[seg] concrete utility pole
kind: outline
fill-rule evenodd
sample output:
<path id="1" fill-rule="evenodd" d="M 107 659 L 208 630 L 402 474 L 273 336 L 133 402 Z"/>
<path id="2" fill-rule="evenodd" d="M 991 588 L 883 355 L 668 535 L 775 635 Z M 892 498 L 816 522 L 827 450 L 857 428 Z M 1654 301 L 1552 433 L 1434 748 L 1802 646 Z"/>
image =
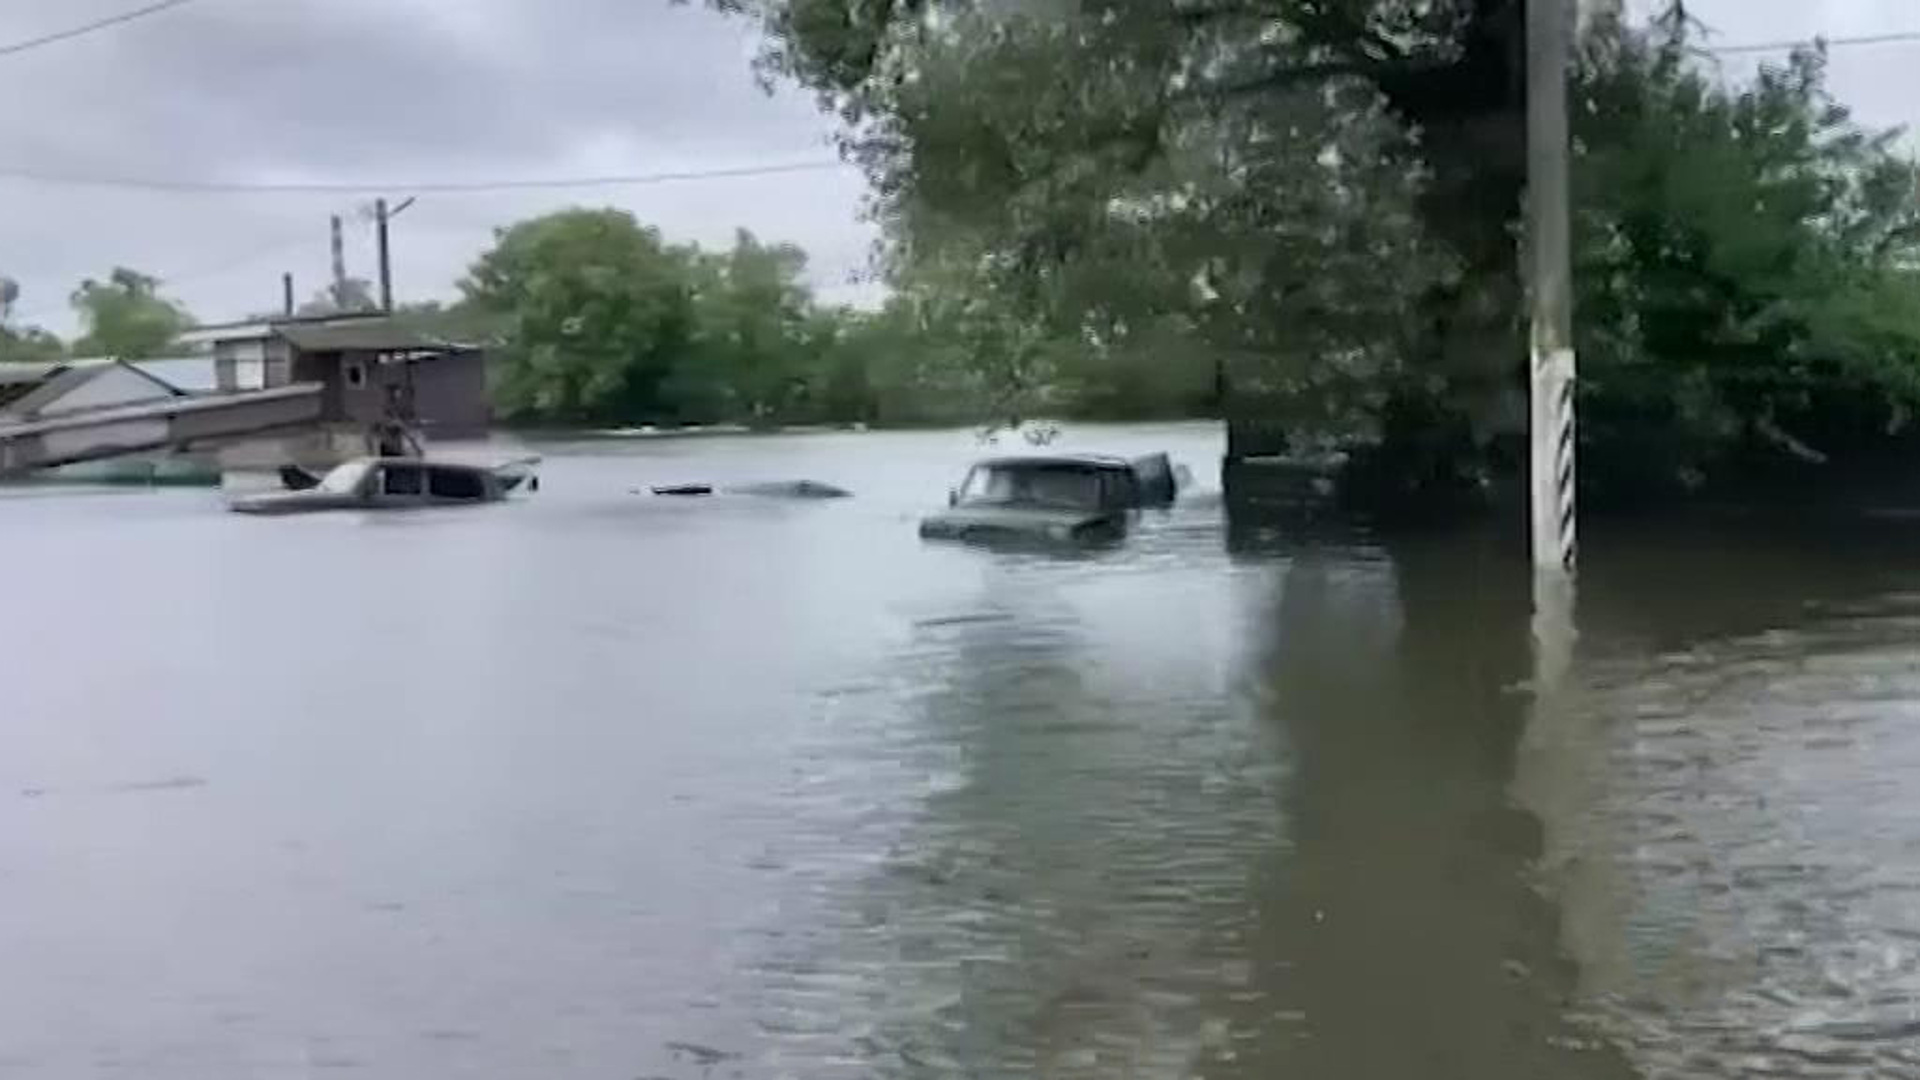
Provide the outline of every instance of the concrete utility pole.
<path id="1" fill-rule="evenodd" d="M 1574 391 L 1576 362 L 1573 341 L 1570 190 L 1570 138 L 1567 104 L 1573 0 L 1527 0 L 1528 83 L 1528 244 L 1532 314 L 1530 379 L 1531 391 L 1531 544 L 1536 571 L 1570 575 L 1576 559 Z"/>
<path id="2" fill-rule="evenodd" d="M 295 313 L 295 301 L 294 280 L 292 272 L 283 272 L 282 279 L 283 303 L 283 314 L 290 319 Z"/>
<path id="3" fill-rule="evenodd" d="M 341 216 L 335 213 L 330 220 L 331 231 L 332 287 L 333 302 L 336 307 L 344 303 L 346 294 L 346 273 L 344 253 L 343 226 Z"/>
<path id="4" fill-rule="evenodd" d="M 376 236 L 381 310 L 390 314 L 393 308 L 389 237 L 389 213 L 386 198 L 378 198 L 375 204 Z"/>
<path id="5" fill-rule="evenodd" d="M 389 224 L 391 219 L 412 205 L 416 199 L 409 197 L 390 210 L 385 198 L 376 199 L 374 208 L 379 271 L 380 305 L 383 312 L 392 313 L 393 306 L 392 280 L 389 235 Z"/>

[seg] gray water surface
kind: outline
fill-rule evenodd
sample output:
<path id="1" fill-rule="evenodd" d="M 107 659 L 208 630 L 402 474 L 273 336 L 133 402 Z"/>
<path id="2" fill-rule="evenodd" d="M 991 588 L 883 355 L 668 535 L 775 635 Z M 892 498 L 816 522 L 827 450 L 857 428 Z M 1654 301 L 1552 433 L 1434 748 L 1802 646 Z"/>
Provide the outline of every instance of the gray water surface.
<path id="1" fill-rule="evenodd" d="M 1220 445 L 1214 428 L 1183 426 L 1070 431 L 1063 449 L 1171 452 L 1198 472 L 1202 488 L 1115 550 L 1068 556 L 923 546 L 913 525 L 980 450 L 967 432 L 643 440 L 549 446 L 541 493 L 497 507 L 413 515 L 242 519 L 204 492 L 0 495 L 0 550 L 8 567 L 0 659 L 0 1076 L 735 1077 L 1462 1077 L 1920 1076 L 1920 542 L 1665 532 L 1590 536 L 1574 668 L 1561 687 L 1532 686 L 1524 567 L 1474 535 L 1387 544 L 1227 526 L 1210 482 Z M 674 500 L 630 493 L 653 484 L 802 478 L 853 489 L 851 501 Z"/>

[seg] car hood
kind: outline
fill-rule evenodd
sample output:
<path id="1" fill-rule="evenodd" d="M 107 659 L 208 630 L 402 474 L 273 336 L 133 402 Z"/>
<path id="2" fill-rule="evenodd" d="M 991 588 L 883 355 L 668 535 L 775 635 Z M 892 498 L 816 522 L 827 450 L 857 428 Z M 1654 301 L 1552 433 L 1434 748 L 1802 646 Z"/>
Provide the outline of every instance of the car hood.
<path id="1" fill-rule="evenodd" d="M 363 500 L 351 494 L 345 495 L 312 489 L 303 491 L 263 493 L 238 497 L 229 501 L 229 510 L 241 513 L 272 515 L 355 508 L 364 505 Z"/>
<path id="2" fill-rule="evenodd" d="M 1106 520 L 1110 515 L 1103 512 L 1038 506 L 983 505 L 956 507 L 930 515 L 921 521 L 922 536 L 954 537 L 971 534 L 997 534 L 1045 536 L 1060 529 L 1070 530 Z"/>

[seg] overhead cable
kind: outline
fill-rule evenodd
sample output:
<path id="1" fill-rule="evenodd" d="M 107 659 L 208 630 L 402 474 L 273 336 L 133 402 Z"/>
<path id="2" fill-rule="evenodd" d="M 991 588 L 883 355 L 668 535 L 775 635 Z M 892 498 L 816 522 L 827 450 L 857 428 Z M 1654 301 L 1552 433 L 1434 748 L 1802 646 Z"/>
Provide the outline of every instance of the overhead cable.
<path id="1" fill-rule="evenodd" d="M 252 181 L 64 173 L 0 167 L 0 180 L 60 186 L 117 188 L 165 192 L 219 194 L 381 194 L 401 192 L 447 194 L 602 187 L 645 186 L 675 182 L 775 175 L 842 168 L 841 160 L 822 160 L 644 173 L 538 178 L 501 178 L 477 180 L 369 181 Z"/>
<path id="2" fill-rule="evenodd" d="M 193 0 L 159 0 L 142 7 L 126 11 L 81 25 L 6 44 L 0 44 L 0 57 L 21 53 L 33 49 L 83 36 L 98 31 L 130 22 L 193 2 Z"/>

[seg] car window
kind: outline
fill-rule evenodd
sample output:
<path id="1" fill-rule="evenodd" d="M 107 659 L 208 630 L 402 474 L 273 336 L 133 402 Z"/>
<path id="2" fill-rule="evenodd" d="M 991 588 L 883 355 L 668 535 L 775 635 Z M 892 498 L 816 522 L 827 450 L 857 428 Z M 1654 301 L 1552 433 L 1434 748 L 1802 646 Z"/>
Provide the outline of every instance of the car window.
<path id="1" fill-rule="evenodd" d="M 422 493 L 422 481 L 421 470 L 414 466 L 384 466 L 382 472 L 382 493 L 391 496 L 415 496 Z"/>
<path id="2" fill-rule="evenodd" d="M 463 469 L 435 469 L 428 472 L 427 479 L 429 494 L 435 498 L 462 500 L 480 500 L 486 498 L 486 485 L 483 477 L 480 473 Z"/>
<path id="3" fill-rule="evenodd" d="M 353 494 L 362 490 L 361 486 L 370 467 L 370 463 L 363 461 L 351 461 L 338 466 L 326 474 L 318 486 L 321 491 L 338 495 Z"/>

